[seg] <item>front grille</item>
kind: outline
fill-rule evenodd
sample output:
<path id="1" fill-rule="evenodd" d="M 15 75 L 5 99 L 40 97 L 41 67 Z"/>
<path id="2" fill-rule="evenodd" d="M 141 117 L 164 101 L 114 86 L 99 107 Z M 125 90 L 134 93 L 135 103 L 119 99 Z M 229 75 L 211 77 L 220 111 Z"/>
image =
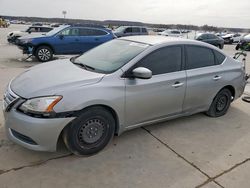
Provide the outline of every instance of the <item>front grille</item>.
<path id="1" fill-rule="evenodd" d="M 33 145 L 38 145 L 36 142 L 29 137 L 22 134 L 12 129 L 10 129 L 12 134 L 14 135 L 12 136 L 14 136 L 18 139 L 26 143 Z"/>
<path id="2" fill-rule="evenodd" d="M 4 105 L 5 111 L 9 111 L 12 106 L 16 103 L 19 98 L 15 93 L 11 90 L 10 85 L 9 85 L 5 93 L 4 94 Z"/>

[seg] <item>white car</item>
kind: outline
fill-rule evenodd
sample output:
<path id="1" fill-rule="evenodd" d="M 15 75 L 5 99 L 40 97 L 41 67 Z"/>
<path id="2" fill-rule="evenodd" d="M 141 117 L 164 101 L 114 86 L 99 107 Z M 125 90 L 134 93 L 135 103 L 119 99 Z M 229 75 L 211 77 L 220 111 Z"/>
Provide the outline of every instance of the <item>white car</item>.
<path id="1" fill-rule="evenodd" d="M 165 36 L 176 37 L 183 37 L 183 35 L 181 31 L 177 30 L 166 30 L 164 31 L 159 33 L 159 35 Z"/>
<path id="2" fill-rule="evenodd" d="M 17 39 L 20 37 L 33 33 L 39 34 L 43 34 L 48 32 L 52 30 L 53 29 L 52 27 L 42 26 L 30 26 L 29 28 L 24 31 L 13 31 L 9 33 L 8 32 L 7 38 L 8 42 L 13 43 L 15 44 Z"/>
<path id="3" fill-rule="evenodd" d="M 237 43 L 243 38 L 244 34 L 234 33 L 236 34 L 231 33 L 233 34 L 227 34 L 221 37 L 225 40 L 225 44 L 228 44 Z"/>

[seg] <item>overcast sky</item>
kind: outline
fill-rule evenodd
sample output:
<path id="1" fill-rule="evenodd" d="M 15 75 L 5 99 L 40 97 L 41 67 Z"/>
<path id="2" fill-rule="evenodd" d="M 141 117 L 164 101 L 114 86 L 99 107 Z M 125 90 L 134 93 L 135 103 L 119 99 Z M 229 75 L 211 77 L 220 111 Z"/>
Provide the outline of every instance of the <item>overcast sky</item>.
<path id="1" fill-rule="evenodd" d="M 217 26 L 250 28 L 250 0 L 173 0 L 0 0 L 0 14 L 4 15 L 21 16 L 52 17 L 62 17 L 62 10 L 67 10 L 67 18 L 89 19 L 100 20 L 121 20 L 138 21 L 150 23 L 173 24 L 188 24 L 203 25 L 205 24 Z"/>

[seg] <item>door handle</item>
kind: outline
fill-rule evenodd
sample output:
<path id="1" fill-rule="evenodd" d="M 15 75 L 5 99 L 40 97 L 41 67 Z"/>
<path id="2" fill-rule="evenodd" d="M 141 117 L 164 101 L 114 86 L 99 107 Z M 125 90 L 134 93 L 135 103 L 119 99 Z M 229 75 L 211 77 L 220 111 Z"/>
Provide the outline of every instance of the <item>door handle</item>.
<path id="1" fill-rule="evenodd" d="M 221 79 L 223 77 L 219 76 L 216 76 L 212 79 L 215 81 L 217 81 Z"/>
<path id="2" fill-rule="evenodd" d="M 171 86 L 175 88 L 176 88 L 180 87 L 184 85 L 184 83 L 177 82 L 176 81 L 174 85 Z"/>
<path id="3" fill-rule="evenodd" d="M 95 38 L 95 41 L 99 41 L 99 38 Z"/>

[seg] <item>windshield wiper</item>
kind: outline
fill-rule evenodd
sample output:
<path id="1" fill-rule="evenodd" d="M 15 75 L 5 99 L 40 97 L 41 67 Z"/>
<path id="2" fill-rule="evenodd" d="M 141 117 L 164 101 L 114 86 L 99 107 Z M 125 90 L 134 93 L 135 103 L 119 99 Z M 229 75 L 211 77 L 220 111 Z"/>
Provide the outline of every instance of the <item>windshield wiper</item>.
<path id="1" fill-rule="evenodd" d="M 76 65 L 77 65 L 84 68 L 84 69 L 89 70 L 90 69 L 91 70 L 95 70 L 95 68 L 85 64 L 74 62 L 72 63 Z"/>

